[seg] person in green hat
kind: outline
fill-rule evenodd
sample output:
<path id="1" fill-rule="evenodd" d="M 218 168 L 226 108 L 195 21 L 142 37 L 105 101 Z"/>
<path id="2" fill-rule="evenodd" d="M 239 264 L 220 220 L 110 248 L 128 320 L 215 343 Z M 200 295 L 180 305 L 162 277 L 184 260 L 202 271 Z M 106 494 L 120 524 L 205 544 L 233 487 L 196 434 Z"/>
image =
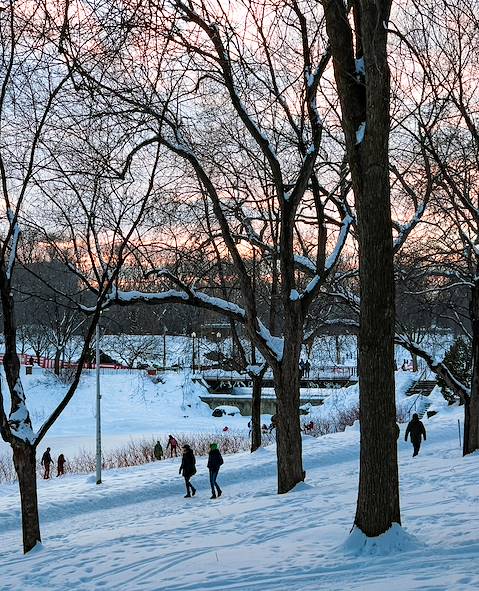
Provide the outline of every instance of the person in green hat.
<path id="1" fill-rule="evenodd" d="M 216 482 L 219 470 L 221 466 L 224 462 L 217 443 L 211 443 L 208 457 L 208 461 L 207 466 L 209 470 L 210 482 L 212 493 L 211 500 L 221 496 L 222 490 Z"/>

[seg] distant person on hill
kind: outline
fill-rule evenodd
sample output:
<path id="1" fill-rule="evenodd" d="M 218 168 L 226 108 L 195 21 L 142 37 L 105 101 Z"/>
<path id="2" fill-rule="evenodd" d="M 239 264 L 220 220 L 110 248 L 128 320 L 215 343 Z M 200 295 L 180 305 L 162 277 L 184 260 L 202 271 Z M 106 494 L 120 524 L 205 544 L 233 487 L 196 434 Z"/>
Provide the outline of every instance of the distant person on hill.
<path id="1" fill-rule="evenodd" d="M 60 454 L 58 457 L 57 464 L 57 477 L 64 475 L 64 467 L 66 460 L 64 454 Z"/>
<path id="2" fill-rule="evenodd" d="M 410 434 L 410 439 L 414 450 L 413 457 L 418 455 L 421 443 L 421 436 L 426 440 L 426 432 L 425 428 L 423 424 L 419 419 L 418 414 L 414 413 L 412 419 L 409 423 L 406 430 L 405 437 L 405 442 Z"/>
<path id="3" fill-rule="evenodd" d="M 168 442 L 166 448 L 166 452 L 170 447 L 170 457 L 173 457 L 173 453 L 176 458 L 177 456 L 177 451 L 178 443 L 176 439 L 170 434 L 168 440 Z"/>
<path id="4" fill-rule="evenodd" d="M 45 479 L 49 479 L 50 477 L 50 467 L 53 462 L 53 461 L 50 454 L 50 447 L 47 447 L 47 449 L 44 453 L 41 460 L 41 464 L 44 468 L 44 473 L 43 478 Z"/>
<path id="5" fill-rule="evenodd" d="M 300 378 L 302 378 L 305 370 L 305 363 L 303 359 L 300 359 L 299 364 Z"/>
<path id="6" fill-rule="evenodd" d="M 162 460 L 164 454 L 162 446 L 160 442 L 161 441 L 157 441 L 154 447 L 153 453 L 156 460 Z"/>
<path id="7" fill-rule="evenodd" d="M 208 457 L 208 461 L 207 466 L 209 470 L 210 482 L 212 494 L 211 499 L 214 499 L 221 496 L 222 491 L 216 481 L 220 467 L 224 462 L 221 454 L 218 448 L 217 443 L 211 443 Z"/>
<path id="8" fill-rule="evenodd" d="M 309 378 L 310 371 L 311 367 L 309 360 L 306 360 L 305 364 L 304 362 L 304 373 L 305 377 Z"/>
<path id="9" fill-rule="evenodd" d="M 186 489 L 187 493 L 184 498 L 188 498 L 196 494 L 196 488 L 191 484 L 190 479 L 196 472 L 196 462 L 195 457 L 193 451 L 189 445 L 185 444 L 183 447 L 184 451 L 182 456 L 182 460 L 181 465 L 179 470 L 179 474 L 182 474 L 185 480 Z"/>
<path id="10" fill-rule="evenodd" d="M 304 431 L 305 433 L 309 433 L 313 431 L 315 426 L 313 421 L 311 419 L 309 422 L 304 425 Z"/>

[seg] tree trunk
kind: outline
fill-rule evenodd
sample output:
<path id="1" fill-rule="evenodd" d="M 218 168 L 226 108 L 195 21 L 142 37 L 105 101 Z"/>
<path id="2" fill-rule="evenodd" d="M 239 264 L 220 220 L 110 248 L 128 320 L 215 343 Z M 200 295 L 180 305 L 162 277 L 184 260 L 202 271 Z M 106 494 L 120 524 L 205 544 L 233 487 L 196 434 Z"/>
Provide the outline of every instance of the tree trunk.
<path id="1" fill-rule="evenodd" d="M 400 523 L 399 481 L 397 457 L 394 357 L 395 311 L 395 295 L 392 226 L 390 204 L 389 166 L 388 145 L 390 121 L 389 110 L 389 72 L 386 49 L 386 32 L 377 35 L 377 22 L 388 21 L 388 11 L 378 11 L 374 3 L 363 1 L 361 17 L 361 33 L 365 59 L 367 104 L 366 134 L 359 150 L 359 167 L 355 167 L 353 183 L 358 220 L 360 279 L 359 377 L 360 391 L 360 434 L 361 438 L 359 490 L 355 523 L 367 536 L 374 537 L 386 532 L 393 523 Z"/>
<path id="2" fill-rule="evenodd" d="M 18 479 L 21 499 L 23 542 L 24 553 L 28 552 L 34 548 L 37 542 L 41 542 L 38 506 L 36 476 L 36 451 L 34 447 L 29 444 L 13 444 L 13 456 L 14 464 Z"/>
<path id="3" fill-rule="evenodd" d="M 60 366 L 61 354 L 61 350 L 57 349 L 55 352 L 54 363 L 54 374 L 58 376 L 59 374 L 60 376 Z"/>
<path id="4" fill-rule="evenodd" d="M 411 356 L 412 358 L 412 370 L 413 372 L 417 372 L 418 370 L 418 359 L 417 355 L 413 353 Z"/>
<path id="5" fill-rule="evenodd" d="M 360 431 L 361 440 L 359 488 L 355 524 L 366 536 L 375 537 L 387 531 L 393 523 L 400 523 L 399 486 L 397 455 L 394 368 L 394 339 L 395 317 L 392 225 L 391 221 L 388 147 L 390 123 L 390 75 L 387 59 L 387 31 L 383 24 L 389 22 L 390 0 L 359 0 L 353 4 L 355 31 L 351 27 L 346 5 L 339 0 L 329 0 L 324 3 L 327 30 L 332 52 L 334 69 L 341 106 L 343 125 L 357 213 L 361 294 L 359 340 Z"/>
<path id="6" fill-rule="evenodd" d="M 469 447 L 471 428 L 471 398 L 467 397 L 463 399 L 464 411 L 463 439 L 463 455 L 467 455 L 473 451 Z"/>
<path id="7" fill-rule="evenodd" d="M 298 317 L 291 313 L 285 316 L 284 347 L 282 361 L 273 367 L 273 372 L 277 402 L 276 425 L 276 433 L 278 472 L 278 494 L 286 493 L 305 478 L 302 461 L 302 439 L 299 410 L 300 400 L 300 376 L 299 363 L 302 340 L 302 323 Z"/>
<path id="8" fill-rule="evenodd" d="M 470 304 L 470 315 L 472 330 L 472 374 L 470 395 L 470 399 L 464 403 L 464 435 L 463 454 L 466 455 L 479 449 L 479 284 L 476 283 L 472 289 Z"/>
<path id="9" fill-rule="evenodd" d="M 259 376 L 256 375 L 252 377 L 252 403 L 251 426 L 251 452 L 256 451 L 261 445 L 262 440 L 261 433 L 261 403 L 262 385 L 263 373 Z"/>
<path id="10" fill-rule="evenodd" d="M 275 388 L 277 400 L 276 427 L 277 458 L 278 466 L 278 494 L 286 493 L 305 478 L 302 461 L 302 444 L 299 411 L 299 399 L 300 395 L 299 380 L 299 370 L 293 372 L 283 367 L 275 377 Z"/>

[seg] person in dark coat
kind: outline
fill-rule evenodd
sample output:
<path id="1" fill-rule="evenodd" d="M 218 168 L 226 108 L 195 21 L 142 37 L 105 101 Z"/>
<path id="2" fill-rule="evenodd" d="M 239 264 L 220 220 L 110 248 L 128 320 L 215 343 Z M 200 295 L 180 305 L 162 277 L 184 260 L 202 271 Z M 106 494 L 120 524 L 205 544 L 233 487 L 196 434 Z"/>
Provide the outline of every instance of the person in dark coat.
<path id="1" fill-rule="evenodd" d="M 207 466 L 209 470 L 210 482 L 212 493 L 211 499 L 214 499 L 222 495 L 222 491 L 216 481 L 221 466 L 224 462 L 221 454 L 218 448 L 217 443 L 211 443 L 208 457 L 208 461 Z"/>
<path id="2" fill-rule="evenodd" d="M 196 472 L 196 462 L 195 457 L 193 451 L 189 445 L 185 444 L 183 447 L 184 451 L 182 456 L 182 460 L 181 465 L 179 470 L 179 474 L 183 474 L 185 481 L 186 489 L 187 493 L 185 496 L 186 499 L 196 494 L 196 488 L 191 484 L 190 479 Z"/>
<path id="3" fill-rule="evenodd" d="M 44 468 L 44 473 L 43 478 L 45 479 L 49 479 L 50 477 L 50 467 L 53 462 L 52 458 L 50 454 L 50 447 L 47 447 L 47 449 L 44 453 L 41 460 L 41 464 Z"/>
<path id="4" fill-rule="evenodd" d="M 66 461 L 64 454 L 60 454 L 58 457 L 57 464 L 57 477 L 64 475 L 64 465 Z"/>
<path id="5" fill-rule="evenodd" d="M 157 441 L 154 447 L 154 451 L 153 451 L 155 459 L 160 460 L 164 459 L 163 458 L 163 449 L 160 441 Z"/>
<path id="6" fill-rule="evenodd" d="M 304 373 L 305 377 L 309 378 L 310 373 L 311 365 L 308 358 L 304 364 Z"/>
<path id="7" fill-rule="evenodd" d="M 418 414 L 414 413 L 412 419 L 409 423 L 406 430 L 405 437 L 405 442 L 410 434 L 410 439 L 414 450 L 413 457 L 418 455 L 421 443 L 421 436 L 426 440 L 426 432 L 425 428 L 423 424 L 419 419 Z"/>

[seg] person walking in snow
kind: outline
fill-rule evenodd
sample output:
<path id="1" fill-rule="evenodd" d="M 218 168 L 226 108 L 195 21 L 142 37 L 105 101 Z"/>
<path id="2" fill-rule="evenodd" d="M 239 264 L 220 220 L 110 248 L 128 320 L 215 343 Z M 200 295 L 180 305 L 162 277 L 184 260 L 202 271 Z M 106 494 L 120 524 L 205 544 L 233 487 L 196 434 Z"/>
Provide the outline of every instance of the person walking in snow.
<path id="1" fill-rule="evenodd" d="M 417 456 L 419 452 L 422 436 L 426 441 L 426 431 L 422 421 L 419 420 L 418 414 L 414 413 L 412 419 L 408 424 L 405 435 L 405 442 L 410 434 L 410 439 L 414 450 L 413 457 Z"/>
<path id="2" fill-rule="evenodd" d="M 50 467 L 53 462 L 52 458 L 50 454 L 50 447 L 47 447 L 47 449 L 44 453 L 41 460 L 41 464 L 44 468 L 44 473 L 43 478 L 45 479 L 49 479 L 50 477 Z"/>
<path id="3" fill-rule="evenodd" d="M 177 451 L 178 443 L 176 439 L 170 434 L 168 440 L 168 442 L 166 448 L 166 452 L 170 447 L 170 458 L 172 458 L 174 453 L 175 458 L 176 456 L 177 458 Z"/>
<path id="4" fill-rule="evenodd" d="M 154 447 L 153 453 L 156 460 L 161 460 L 163 459 L 163 449 L 161 444 L 160 441 L 157 441 Z"/>
<path id="5" fill-rule="evenodd" d="M 182 456 L 182 460 L 181 465 L 179 470 L 179 474 L 182 474 L 185 480 L 186 489 L 187 493 L 184 498 L 188 498 L 196 494 L 196 488 L 191 484 L 190 479 L 196 472 L 196 462 L 195 457 L 193 451 L 189 445 L 185 444 L 183 447 L 184 451 Z"/>
<path id="6" fill-rule="evenodd" d="M 309 378 L 311 366 L 309 359 L 308 358 L 304 364 L 304 374 L 306 378 Z"/>
<path id="7" fill-rule="evenodd" d="M 217 483 L 217 477 L 221 466 L 224 462 L 221 454 L 218 448 L 217 443 L 211 443 L 208 457 L 208 461 L 207 466 L 209 470 L 210 482 L 212 494 L 211 499 L 214 499 L 222 495 L 222 491 Z"/>
<path id="8" fill-rule="evenodd" d="M 64 475 L 64 465 L 66 461 L 64 454 L 60 454 L 58 457 L 57 464 L 57 477 Z"/>

